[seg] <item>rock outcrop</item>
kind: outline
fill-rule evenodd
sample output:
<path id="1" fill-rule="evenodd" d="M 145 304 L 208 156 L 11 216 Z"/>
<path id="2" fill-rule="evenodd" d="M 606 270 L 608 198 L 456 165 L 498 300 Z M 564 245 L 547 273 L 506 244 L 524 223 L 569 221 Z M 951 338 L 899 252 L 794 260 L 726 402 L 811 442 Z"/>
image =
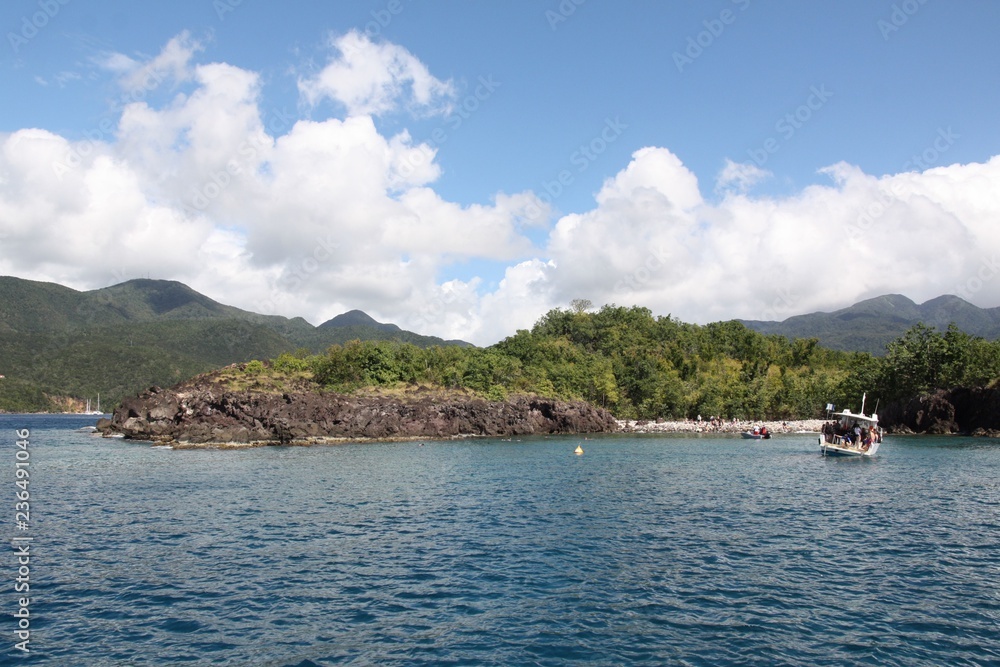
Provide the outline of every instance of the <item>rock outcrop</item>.
<path id="1" fill-rule="evenodd" d="M 892 433 L 961 434 L 994 437 L 1000 437 L 1000 388 L 957 388 L 950 390 L 938 390 L 910 400 L 889 404 L 880 414 L 881 423 Z"/>
<path id="2" fill-rule="evenodd" d="M 611 432 L 619 428 L 612 414 L 584 402 L 569 402 L 521 395 L 502 402 L 430 391 L 411 392 L 400 396 L 358 396 L 316 391 L 303 387 L 278 393 L 249 390 L 234 391 L 207 376 L 171 389 L 152 388 L 123 402 L 114 412 L 111 419 L 98 421 L 98 429 L 106 436 L 121 434 L 130 439 L 197 444 L 223 443 L 302 444 L 340 439 L 441 438 L 464 436 L 504 436 L 538 434 Z"/>

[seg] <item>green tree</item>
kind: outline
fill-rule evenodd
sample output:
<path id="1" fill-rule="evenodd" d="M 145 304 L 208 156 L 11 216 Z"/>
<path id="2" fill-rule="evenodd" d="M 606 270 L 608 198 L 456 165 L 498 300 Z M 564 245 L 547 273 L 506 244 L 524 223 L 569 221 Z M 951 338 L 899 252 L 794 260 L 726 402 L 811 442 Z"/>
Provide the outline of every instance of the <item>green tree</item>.
<path id="1" fill-rule="evenodd" d="M 942 371 L 945 360 L 945 346 L 943 337 L 930 327 L 920 323 L 912 327 L 900 338 L 887 345 L 883 377 L 885 389 L 890 398 L 899 398 L 921 394 L 937 386 L 942 378 Z"/>

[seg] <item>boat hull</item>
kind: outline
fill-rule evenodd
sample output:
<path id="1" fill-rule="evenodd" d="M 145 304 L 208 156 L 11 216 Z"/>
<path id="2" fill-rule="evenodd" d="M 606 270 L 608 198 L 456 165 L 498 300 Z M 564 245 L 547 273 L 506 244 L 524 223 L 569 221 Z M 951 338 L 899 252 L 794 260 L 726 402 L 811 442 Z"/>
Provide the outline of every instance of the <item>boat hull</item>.
<path id="1" fill-rule="evenodd" d="M 876 442 L 871 444 L 868 449 L 864 449 L 828 443 L 824 442 L 820 437 L 819 442 L 822 455 L 827 456 L 850 457 L 870 457 L 875 455 L 880 443 Z"/>

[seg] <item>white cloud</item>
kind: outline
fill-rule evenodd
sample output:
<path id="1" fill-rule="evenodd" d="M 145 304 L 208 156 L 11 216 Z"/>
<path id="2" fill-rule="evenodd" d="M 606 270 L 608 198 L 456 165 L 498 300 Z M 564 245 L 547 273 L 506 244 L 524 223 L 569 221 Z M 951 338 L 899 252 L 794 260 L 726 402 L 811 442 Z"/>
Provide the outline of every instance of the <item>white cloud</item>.
<path id="1" fill-rule="evenodd" d="M 548 229 L 550 211 L 534 193 L 496 194 L 492 202 L 467 205 L 446 200 L 434 187 L 440 173 L 434 147 L 416 142 L 406 131 L 384 137 L 369 114 L 407 104 L 435 108 L 452 92 L 400 46 L 371 43 L 354 33 L 355 50 L 348 49 L 305 89 L 345 102 L 351 116 L 301 121 L 289 112 L 264 105 L 260 75 L 226 63 L 193 63 L 200 46 L 184 34 L 147 63 L 112 57 L 107 62 L 124 80 L 140 71 L 161 71 L 189 82 L 189 89 L 161 106 L 133 100 L 101 138 L 72 141 L 43 129 L 23 129 L 0 138 L 0 273 L 91 289 L 142 276 L 178 279 L 217 300 L 257 312 L 305 317 L 316 324 L 354 307 L 422 333 L 489 344 L 532 324 L 548 310 L 584 297 L 596 304 L 640 305 L 696 323 L 737 317 L 779 319 L 800 313 L 843 306 L 880 293 L 899 292 L 919 301 L 952 291 L 983 307 L 1000 304 L 1000 270 L 992 249 L 1000 247 L 1000 160 L 875 177 L 843 162 L 823 169 L 832 182 L 785 197 L 754 197 L 747 191 L 765 172 L 729 162 L 717 181 L 726 190 L 720 202 L 705 201 L 695 175 L 667 148 L 643 147 L 600 187 L 591 209 L 563 217 Z M 495 287 L 481 276 L 442 281 L 453 264 L 475 267 L 478 260 L 507 265 Z M 352 76 L 370 66 L 385 84 L 372 88 Z M 545 236 L 544 247 L 536 247 L 527 235 Z"/>
<path id="2" fill-rule="evenodd" d="M 167 79 L 177 83 L 187 80 L 190 75 L 190 62 L 197 52 L 204 51 L 204 45 L 192 37 L 187 30 L 169 40 L 157 56 L 146 60 L 137 60 L 127 55 L 116 52 L 105 53 L 96 60 L 100 66 L 116 75 L 122 88 L 127 91 L 151 90 Z"/>
<path id="3" fill-rule="evenodd" d="M 771 176 L 771 172 L 751 163 L 737 163 L 727 158 L 724 166 L 717 178 L 716 187 L 716 192 L 722 193 L 731 192 L 745 193 L 755 185 L 765 180 Z"/>
<path id="4" fill-rule="evenodd" d="M 437 277 L 448 263 L 481 259 L 515 261 L 534 251 L 531 242 L 521 234 L 520 210 L 538 200 L 531 194 L 497 195 L 495 203 L 464 206 L 443 199 L 430 187 L 440 174 L 433 147 L 415 143 L 406 132 L 385 138 L 368 115 L 302 121 L 281 110 L 264 110 L 259 75 L 226 63 L 192 64 L 193 44 L 179 37 L 147 64 L 117 59 L 121 74 L 180 66 L 193 88 L 159 107 L 140 100 L 125 105 L 115 126 L 104 129 L 101 140 L 71 141 L 44 130 L 24 130 L 0 139 L 0 234 L 6 234 L 0 254 L 0 272 L 92 289 L 144 275 L 181 280 L 219 300 L 253 310 L 307 318 L 316 323 L 353 307 L 390 320 L 415 319 L 444 293 L 462 292 L 462 299 L 447 298 L 452 315 L 428 325 L 441 331 L 457 322 L 455 308 L 471 299 L 479 282 L 438 284 Z M 417 101 L 427 101 L 422 84 L 412 81 Z M 411 62 L 407 71 L 421 71 Z"/>
<path id="5" fill-rule="evenodd" d="M 442 81 L 433 76 L 422 62 L 402 46 L 389 43 L 376 43 L 357 31 L 331 39 L 331 46 L 339 52 L 316 76 L 299 79 L 299 88 L 302 95 L 313 106 L 324 99 L 331 99 L 344 105 L 349 115 L 380 115 L 397 109 L 400 104 L 412 111 L 428 114 L 448 113 L 455 95 L 454 85 L 449 81 Z"/>
<path id="6" fill-rule="evenodd" d="M 832 186 L 813 186 L 786 198 L 755 198 L 733 193 L 714 206 L 700 200 L 692 176 L 665 148 L 636 151 L 630 164 L 604 185 L 591 212 L 563 217 L 552 232 L 548 252 L 556 267 L 546 273 L 544 290 L 561 305 L 578 296 L 598 303 L 641 304 L 695 323 L 734 318 L 783 319 L 795 314 L 838 307 L 884 293 L 901 292 L 918 301 L 951 292 L 986 307 L 1000 303 L 1000 276 L 976 282 L 976 272 L 992 258 L 988 249 L 1000 247 L 1000 232 L 993 222 L 1000 213 L 1000 157 L 985 164 L 958 165 L 877 178 L 843 163 L 824 170 L 835 180 Z"/>
<path id="7" fill-rule="evenodd" d="M 493 292 L 482 296 L 469 308 L 467 321 L 460 321 L 448 330 L 448 338 L 459 338 L 480 344 L 490 344 L 515 333 L 519 329 L 530 329 L 540 316 L 553 308 L 569 304 L 554 297 L 550 275 L 556 267 L 554 262 L 534 259 L 508 267 L 497 289 Z"/>

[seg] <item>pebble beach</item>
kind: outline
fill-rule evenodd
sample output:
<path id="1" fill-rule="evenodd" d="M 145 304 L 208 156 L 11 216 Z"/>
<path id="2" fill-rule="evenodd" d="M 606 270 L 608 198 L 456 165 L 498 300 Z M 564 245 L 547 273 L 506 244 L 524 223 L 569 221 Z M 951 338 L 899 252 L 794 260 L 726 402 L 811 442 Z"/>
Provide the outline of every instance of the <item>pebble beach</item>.
<path id="1" fill-rule="evenodd" d="M 825 420 L 813 419 L 811 420 L 777 421 L 705 421 L 691 420 L 675 421 L 657 420 L 653 421 L 643 420 L 618 420 L 620 431 L 630 433 L 739 433 L 752 430 L 757 427 L 764 426 L 773 434 L 806 432 L 811 433 L 819 433 Z"/>

